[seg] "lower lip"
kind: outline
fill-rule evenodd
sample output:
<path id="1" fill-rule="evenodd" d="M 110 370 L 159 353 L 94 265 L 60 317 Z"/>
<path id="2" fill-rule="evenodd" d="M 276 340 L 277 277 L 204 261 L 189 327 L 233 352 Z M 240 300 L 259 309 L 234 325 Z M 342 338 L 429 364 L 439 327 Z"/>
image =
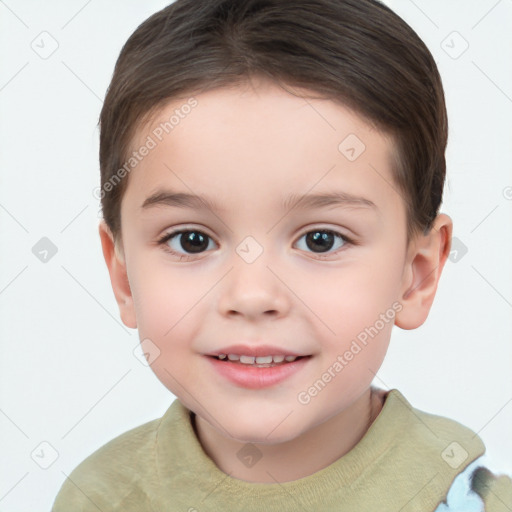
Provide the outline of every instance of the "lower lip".
<path id="1" fill-rule="evenodd" d="M 301 370 L 311 358 L 311 356 L 301 358 L 295 361 L 270 367 L 256 367 L 239 363 L 233 363 L 218 359 L 210 356 L 206 356 L 217 371 L 226 378 L 235 384 L 245 388 L 254 389 L 260 389 L 272 386 L 282 381 Z"/>

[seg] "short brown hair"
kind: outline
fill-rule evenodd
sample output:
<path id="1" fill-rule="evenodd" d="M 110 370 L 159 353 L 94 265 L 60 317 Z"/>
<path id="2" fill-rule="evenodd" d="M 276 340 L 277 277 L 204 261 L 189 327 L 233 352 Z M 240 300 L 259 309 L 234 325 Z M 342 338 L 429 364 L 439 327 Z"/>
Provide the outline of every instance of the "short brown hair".
<path id="1" fill-rule="evenodd" d="M 253 76 L 266 77 L 279 84 L 309 89 L 321 97 L 340 102 L 392 137 L 395 150 L 394 185 L 406 203 L 408 241 L 413 233 L 429 230 L 441 204 L 446 169 L 445 154 L 448 127 L 445 101 L 440 75 L 430 51 L 411 27 L 390 9 L 376 0 L 177 0 L 144 21 L 128 39 L 120 52 L 100 116 L 100 139 L 101 201 L 104 220 L 114 235 L 119 235 L 121 230 L 120 207 L 128 176 L 119 172 L 129 157 L 130 145 L 138 127 L 172 99 L 244 81 Z"/>

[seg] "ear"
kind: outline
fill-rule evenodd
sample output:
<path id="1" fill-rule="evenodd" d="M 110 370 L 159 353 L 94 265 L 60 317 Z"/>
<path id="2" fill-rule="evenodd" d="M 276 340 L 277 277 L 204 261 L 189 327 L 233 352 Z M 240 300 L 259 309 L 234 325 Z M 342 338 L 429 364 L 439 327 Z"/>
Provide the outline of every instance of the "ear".
<path id="1" fill-rule="evenodd" d="M 99 231 L 103 254 L 110 276 L 111 283 L 115 297 L 119 307 L 121 319 L 126 326 L 132 328 L 137 328 L 134 304 L 128 279 L 122 246 L 119 248 L 119 241 L 116 245 L 112 233 L 104 221 L 102 220 L 99 226 Z"/>
<path id="2" fill-rule="evenodd" d="M 436 218 L 430 231 L 426 235 L 420 234 L 410 243 L 404 271 L 400 302 L 404 308 L 395 316 L 395 324 L 402 329 L 413 329 L 422 325 L 427 318 L 433 302 L 442 270 L 450 252 L 453 225 L 450 217 L 444 214 L 440 214 Z"/>

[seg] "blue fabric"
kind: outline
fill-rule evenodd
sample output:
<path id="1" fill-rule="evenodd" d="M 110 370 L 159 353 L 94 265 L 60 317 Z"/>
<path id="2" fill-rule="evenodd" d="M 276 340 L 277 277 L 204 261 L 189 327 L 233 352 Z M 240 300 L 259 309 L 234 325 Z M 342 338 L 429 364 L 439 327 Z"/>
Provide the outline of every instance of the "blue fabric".
<path id="1" fill-rule="evenodd" d="M 472 473 L 478 466 L 482 466 L 481 457 L 472 463 L 461 473 L 455 478 L 447 494 L 446 504 L 442 503 L 436 508 L 435 512 L 485 512 L 483 501 L 478 494 L 471 490 L 470 483 L 470 478 Z"/>

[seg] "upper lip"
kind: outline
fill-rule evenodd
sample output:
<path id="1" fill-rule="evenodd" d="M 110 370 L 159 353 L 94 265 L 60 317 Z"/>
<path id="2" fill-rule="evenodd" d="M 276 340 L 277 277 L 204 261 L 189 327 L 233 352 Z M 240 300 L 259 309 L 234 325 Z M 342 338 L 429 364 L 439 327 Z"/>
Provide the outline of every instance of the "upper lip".
<path id="1" fill-rule="evenodd" d="M 239 344 L 237 345 L 232 345 L 216 350 L 210 352 L 204 355 L 211 356 L 217 356 L 220 354 L 224 354 L 228 355 L 231 354 L 251 356 L 255 357 L 273 355 L 295 356 L 297 357 L 306 355 L 307 354 L 302 354 L 282 348 L 270 345 L 258 345 L 252 346 Z"/>

